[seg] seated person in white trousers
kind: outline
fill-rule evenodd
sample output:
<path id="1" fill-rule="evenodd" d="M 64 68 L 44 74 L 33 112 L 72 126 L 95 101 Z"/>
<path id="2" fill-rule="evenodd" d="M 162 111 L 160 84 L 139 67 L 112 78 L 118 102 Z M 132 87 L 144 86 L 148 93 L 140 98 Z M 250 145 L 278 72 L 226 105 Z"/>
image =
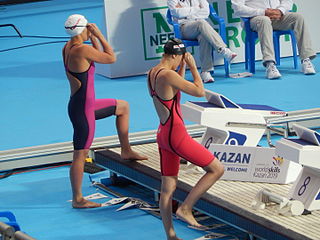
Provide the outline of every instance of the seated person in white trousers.
<path id="1" fill-rule="evenodd" d="M 276 79 L 282 77 L 275 65 L 275 58 L 273 40 L 273 30 L 293 30 L 296 38 L 302 66 L 302 72 L 305 74 L 316 74 L 313 64 L 309 61 L 316 57 L 316 52 L 312 49 L 310 37 L 305 23 L 303 18 L 299 13 L 289 12 L 292 8 L 293 3 L 292 0 L 232 0 L 232 6 L 236 15 L 243 17 L 251 17 L 250 23 L 251 29 L 259 33 L 258 34 L 260 41 L 263 58 L 263 64 L 266 68 L 266 74 L 268 79 Z"/>
<path id="2" fill-rule="evenodd" d="M 210 14 L 209 5 L 207 0 L 168 0 L 167 3 L 172 15 L 175 20 L 179 22 L 182 36 L 183 39 L 192 40 L 198 40 L 199 44 L 200 51 L 201 73 L 200 75 L 204 83 L 205 82 L 213 82 L 214 80 L 210 73 L 213 69 L 213 62 L 212 53 L 213 47 L 218 53 L 222 54 L 229 62 L 235 57 L 236 57 L 236 53 L 227 48 L 221 37 L 211 26 L 206 20 Z"/>

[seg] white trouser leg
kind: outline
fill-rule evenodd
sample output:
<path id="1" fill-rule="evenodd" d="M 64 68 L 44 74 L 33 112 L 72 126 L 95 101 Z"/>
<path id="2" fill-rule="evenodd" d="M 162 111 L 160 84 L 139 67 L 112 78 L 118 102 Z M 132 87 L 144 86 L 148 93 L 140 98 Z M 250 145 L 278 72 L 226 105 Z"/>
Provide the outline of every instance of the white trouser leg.
<path id="1" fill-rule="evenodd" d="M 223 41 L 221 37 L 211 26 L 206 20 L 194 20 L 196 21 L 191 21 L 184 23 L 181 27 L 181 31 L 183 39 L 193 40 L 197 40 L 199 41 L 201 68 L 203 72 L 213 70 L 213 63 L 212 52 L 213 48 L 218 50 L 227 46 Z"/>

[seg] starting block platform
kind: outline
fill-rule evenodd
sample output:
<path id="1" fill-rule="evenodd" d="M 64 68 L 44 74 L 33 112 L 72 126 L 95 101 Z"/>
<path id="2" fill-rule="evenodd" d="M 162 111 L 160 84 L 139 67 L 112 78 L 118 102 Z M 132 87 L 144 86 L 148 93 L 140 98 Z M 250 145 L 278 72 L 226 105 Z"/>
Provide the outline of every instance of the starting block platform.
<path id="1" fill-rule="evenodd" d="M 301 164 L 303 168 L 289 194 L 290 198 L 301 201 L 304 205 L 306 209 L 311 211 L 320 209 L 320 135 L 319 133 L 305 127 L 296 124 L 292 126 L 297 134 L 298 138 L 288 139 L 282 139 L 276 143 L 276 150 L 278 155 L 297 163 Z"/>
<path id="2" fill-rule="evenodd" d="M 299 138 L 294 138 L 288 139 L 284 138 L 278 141 L 276 145 L 277 153 L 285 158 L 305 166 L 320 169 L 320 134 L 310 129 L 303 127 L 299 125 L 292 125 Z"/>
<path id="3" fill-rule="evenodd" d="M 283 196 L 287 196 L 292 185 L 287 185 L 260 183 L 219 180 L 195 205 L 196 209 L 211 216 L 247 232 L 252 236 L 260 237 L 265 239 L 280 240 L 290 239 L 299 240 L 314 240 L 319 239 L 320 220 L 320 210 L 314 211 L 309 215 L 293 216 L 288 217 L 280 215 L 272 208 L 267 208 L 263 210 L 255 210 L 251 208 L 250 204 L 257 194 L 262 188 L 266 188 Z M 139 162 L 122 160 L 120 157 L 120 148 L 116 148 L 95 150 L 94 154 L 95 162 L 100 166 L 148 188 L 156 192 L 160 192 L 161 180 L 159 157 L 157 143 L 147 143 L 149 144 L 134 145 L 133 149 L 148 156 L 148 160 Z M 174 200 L 183 201 L 188 193 L 202 175 L 198 173 L 190 173 L 183 170 L 184 165 L 181 165 L 177 189 L 174 194 Z"/>
<path id="4" fill-rule="evenodd" d="M 229 99 L 221 94 L 206 90 L 206 102 L 192 102 L 188 101 L 180 106 L 185 119 L 196 123 L 207 128 L 206 132 L 202 140 L 204 146 L 208 137 L 213 135 L 212 143 L 221 144 L 252 146 L 257 146 L 263 135 L 266 134 L 271 144 L 271 134 L 276 133 L 285 137 L 296 134 L 292 126 L 295 123 L 310 128 L 320 128 L 320 108 L 292 111 L 287 112 L 267 105 L 247 104 L 238 104 Z"/>

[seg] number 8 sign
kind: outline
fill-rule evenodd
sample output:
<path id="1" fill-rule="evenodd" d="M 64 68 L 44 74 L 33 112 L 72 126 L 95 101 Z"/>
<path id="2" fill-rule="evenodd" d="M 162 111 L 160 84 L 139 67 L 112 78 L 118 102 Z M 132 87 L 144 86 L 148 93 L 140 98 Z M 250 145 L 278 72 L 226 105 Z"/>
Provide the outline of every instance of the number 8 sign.
<path id="1" fill-rule="evenodd" d="M 320 209 L 320 170 L 304 166 L 300 174 L 295 183 L 290 191 L 289 196 L 289 198 L 303 202 L 306 209 L 310 211 Z"/>

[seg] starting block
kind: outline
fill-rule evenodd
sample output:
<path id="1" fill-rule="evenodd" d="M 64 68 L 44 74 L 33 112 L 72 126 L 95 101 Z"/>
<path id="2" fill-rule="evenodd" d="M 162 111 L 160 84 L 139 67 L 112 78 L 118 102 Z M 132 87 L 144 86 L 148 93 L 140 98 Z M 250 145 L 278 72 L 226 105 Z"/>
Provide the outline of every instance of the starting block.
<path id="1" fill-rule="evenodd" d="M 278 119 L 282 117 L 286 117 L 287 113 L 279 109 L 264 105 L 242 104 L 237 104 L 226 97 L 220 94 L 206 90 L 206 96 L 207 102 L 188 102 L 181 105 L 182 113 L 185 119 L 195 122 L 207 128 L 201 140 L 201 144 L 211 151 L 225 165 L 225 172 L 221 179 L 243 181 L 276 183 L 285 184 L 293 182 L 296 180 L 302 168 L 300 164 L 285 159 L 276 155 L 275 147 L 259 147 L 258 144 L 268 128 L 268 125 L 272 118 Z"/>
<path id="2" fill-rule="evenodd" d="M 304 203 L 306 209 L 310 211 L 320 209 L 320 134 L 314 131 L 300 125 L 294 124 L 293 127 L 299 138 L 297 139 L 282 139 L 276 143 L 276 150 L 277 154 L 287 159 L 303 165 L 303 168 L 295 183 L 291 189 L 288 197 L 300 201 Z"/>
<path id="3" fill-rule="evenodd" d="M 202 139 L 201 145 L 208 146 L 212 143 L 234 145 L 253 146 L 257 146 L 266 130 L 266 118 L 285 116 L 287 112 L 265 105 L 241 104 L 236 104 L 226 97 L 220 94 L 206 90 L 206 96 L 207 102 L 187 102 L 181 105 L 182 112 L 185 119 L 195 122 L 203 126 L 208 127 Z"/>
<path id="4" fill-rule="evenodd" d="M 281 135 L 287 137 L 294 134 L 293 124 L 298 122 L 301 125 L 309 128 L 320 127 L 320 108 L 292 111 L 286 112 L 270 106 L 253 104 L 239 104 L 235 103 L 223 95 L 205 89 L 207 102 L 187 102 L 181 105 L 182 112 L 185 119 L 199 124 L 207 128 L 201 142 L 205 147 L 212 143 L 251 146 L 257 146 L 263 135 L 266 134 L 269 141 L 271 144 L 271 133 L 273 132 Z"/>
<path id="5" fill-rule="evenodd" d="M 296 162 L 305 166 L 320 169 L 320 134 L 315 131 L 299 125 L 294 123 L 293 128 L 299 138 L 295 139 L 287 139 L 283 138 L 276 143 L 277 154 L 278 154 L 287 159 Z"/>

